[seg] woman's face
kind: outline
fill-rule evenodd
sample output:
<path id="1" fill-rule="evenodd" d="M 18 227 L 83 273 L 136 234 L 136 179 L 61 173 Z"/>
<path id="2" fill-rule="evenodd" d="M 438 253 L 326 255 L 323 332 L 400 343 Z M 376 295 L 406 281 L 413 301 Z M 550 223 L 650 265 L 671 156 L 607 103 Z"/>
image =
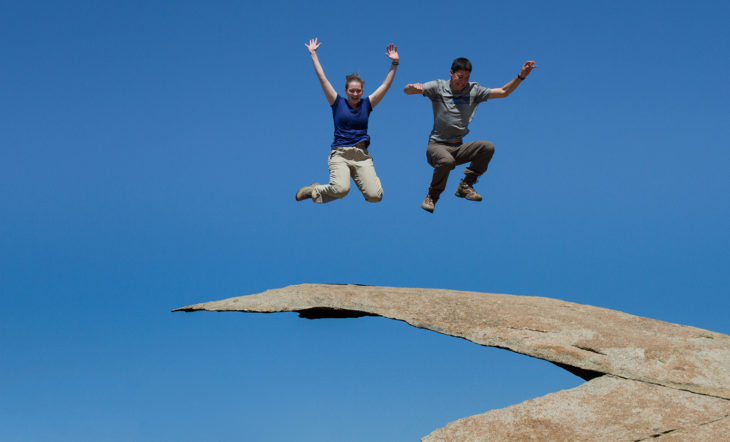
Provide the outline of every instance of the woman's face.
<path id="1" fill-rule="evenodd" d="M 362 84 L 358 81 L 350 81 L 347 85 L 345 91 L 347 95 L 348 99 L 351 103 L 355 103 L 359 102 L 363 92 Z"/>

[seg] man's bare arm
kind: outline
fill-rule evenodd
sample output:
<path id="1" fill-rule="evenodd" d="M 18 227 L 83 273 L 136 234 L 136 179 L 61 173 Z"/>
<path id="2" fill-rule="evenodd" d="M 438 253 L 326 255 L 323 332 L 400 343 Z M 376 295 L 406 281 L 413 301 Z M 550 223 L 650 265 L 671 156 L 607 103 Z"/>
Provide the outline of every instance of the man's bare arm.
<path id="1" fill-rule="evenodd" d="M 491 88 L 488 98 L 504 98 L 510 95 L 518 86 L 530 73 L 534 68 L 538 68 L 534 61 L 528 61 L 524 63 L 524 64 L 519 75 L 506 84 L 501 88 Z"/>
<path id="2" fill-rule="evenodd" d="M 404 89 L 404 93 L 408 94 L 409 95 L 422 94 L 424 93 L 423 84 L 419 83 L 414 83 L 416 84 L 407 84 Z"/>

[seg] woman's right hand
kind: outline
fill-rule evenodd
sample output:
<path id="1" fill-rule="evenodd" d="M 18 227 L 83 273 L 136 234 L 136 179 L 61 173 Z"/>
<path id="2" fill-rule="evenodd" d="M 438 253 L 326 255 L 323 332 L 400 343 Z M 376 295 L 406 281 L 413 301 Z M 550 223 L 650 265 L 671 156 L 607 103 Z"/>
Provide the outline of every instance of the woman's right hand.
<path id="1" fill-rule="evenodd" d="M 310 54 L 314 54 L 319 47 L 322 43 L 321 42 L 317 43 L 317 38 L 313 38 L 315 39 L 310 39 L 309 43 L 304 45 L 309 49 Z"/>

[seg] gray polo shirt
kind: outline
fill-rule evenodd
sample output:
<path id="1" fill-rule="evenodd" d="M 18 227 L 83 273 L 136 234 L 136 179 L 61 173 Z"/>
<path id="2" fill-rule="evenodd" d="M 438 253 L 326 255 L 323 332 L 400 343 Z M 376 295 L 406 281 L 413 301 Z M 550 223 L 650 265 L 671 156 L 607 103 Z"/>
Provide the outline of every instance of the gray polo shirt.
<path id="1" fill-rule="evenodd" d="M 434 122 L 429 141 L 446 142 L 458 140 L 462 138 L 469 132 L 468 125 L 472 121 L 478 104 L 487 100 L 490 90 L 479 85 L 475 82 L 470 82 L 462 91 L 453 91 L 447 80 L 437 80 L 428 82 L 423 85 L 425 97 L 431 98 L 434 116 Z"/>

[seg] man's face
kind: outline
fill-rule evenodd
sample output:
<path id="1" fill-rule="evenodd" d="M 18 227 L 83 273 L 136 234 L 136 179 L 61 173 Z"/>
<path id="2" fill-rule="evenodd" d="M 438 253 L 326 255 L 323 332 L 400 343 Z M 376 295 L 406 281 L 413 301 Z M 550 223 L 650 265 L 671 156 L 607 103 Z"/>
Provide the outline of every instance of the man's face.
<path id="1" fill-rule="evenodd" d="M 459 91 L 465 88 L 469 82 L 470 71 L 463 70 L 459 70 L 455 72 L 450 70 L 450 88 L 456 91 Z"/>

